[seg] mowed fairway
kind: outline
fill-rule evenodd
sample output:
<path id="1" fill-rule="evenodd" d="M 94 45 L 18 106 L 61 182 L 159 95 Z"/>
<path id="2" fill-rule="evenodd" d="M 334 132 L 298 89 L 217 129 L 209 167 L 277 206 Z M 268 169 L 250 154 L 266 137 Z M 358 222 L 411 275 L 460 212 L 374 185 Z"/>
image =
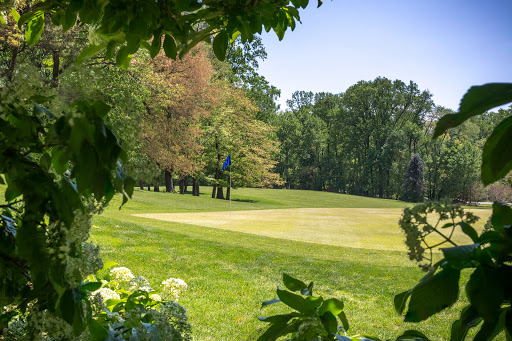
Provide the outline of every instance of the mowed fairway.
<path id="1" fill-rule="evenodd" d="M 403 237 L 397 223 L 402 208 L 409 205 L 400 201 L 375 199 L 330 193 L 269 189 L 239 189 L 233 191 L 232 213 L 229 217 L 229 201 L 212 199 L 207 188 L 203 188 L 201 197 L 135 190 L 134 199 L 119 210 L 119 197 L 101 216 L 95 217 L 92 239 L 101 245 L 104 261 L 112 260 L 131 269 L 135 275 L 145 275 L 156 289 L 164 278 L 179 277 L 188 283 L 189 289 L 179 301 L 187 308 L 195 340 L 255 340 L 266 326 L 255 317 L 287 311 L 278 305 L 260 309 L 261 302 L 275 297 L 275 288 L 281 284 L 282 273 L 286 272 L 305 281 L 314 281 L 317 293 L 326 297 L 336 297 L 344 300 L 346 313 L 351 323 L 350 334 L 365 333 L 377 335 L 383 339 L 395 337 L 405 329 L 415 328 L 425 333 L 433 340 L 448 340 L 450 323 L 457 318 L 457 310 L 448 310 L 420 324 L 405 323 L 393 310 L 393 296 L 413 286 L 423 274 L 414 263 L 409 261 L 403 246 Z M 475 210 L 476 214 L 485 218 L 489 216 L 490 210 Z M 464 302 L 458 302 L 455 308 L 461 308 Z"/>

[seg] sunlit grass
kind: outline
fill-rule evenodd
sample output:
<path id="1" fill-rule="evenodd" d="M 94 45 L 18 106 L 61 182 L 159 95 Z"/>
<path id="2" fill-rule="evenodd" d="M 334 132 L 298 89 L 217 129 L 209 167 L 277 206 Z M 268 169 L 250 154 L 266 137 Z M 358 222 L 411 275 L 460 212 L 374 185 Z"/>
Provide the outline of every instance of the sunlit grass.
<path id="1" fill-rule="evenodd" d="M 255 340 L 265 325 L 255 317 L 274 313 L 279 310 L 278 306 L 260 309 L 260 302 L 275 297 L 275 288 L 281 284 L 281 273 L 286 272 L 305 281 L 314 281 L 317 292 L 327 297 L 338 297 L 345 300 L 347 314 L 351 325 L 350 332 L 374 334 L 384 339 L 392 337 L 409 328 L 419 329 L 435 340 L 448 340 L 450 323 L 456 318 L 456 313 L 450 310 L 418 325 L 404 324 L 394 311 L 392 301 L 394 295 L 413 286 L 423 274 L 408 258 L 403 248 L 397 221 L 401 208 L 410 205 L 403 202 L 319 192 L 284 190 L 240 189 L 233 192 L 231 222 L 243 210 L 263 210 L 250 214 L 263 217 L 274 224 L 258 226 L 258 220 L 239 224 L 236 231 L 209 227 L 197 221 L 191 224 L 138 217 L 132 214 L 189 212 L 190 219 L 198 219 L 196 212 L 207 212 L 201 221 L 225 219 L 229 212 L 229 201 L 210 198 L 208 188 L 202 188 L 203 194 L 199 198 L 188 195 L 149 192 L 137 190 L 132 201 L 119 210 L 119 197 L 102 215 L 94 219 L 93 240 L 101 244 L 103 257 L 128 267 L 137 275 L 145 275 L 155 287 L 167 277 L 180 277 L 190 285 L 180 302 L 187 307 L 196 340 Z M 329 233 L 329 224 L 344 215 L 351 220 L 352 231 L 331 230 L 328 238 L 314 235 L 322 227 Z M 361 241 L 348 244 L 352 247 L 322 244 L 322 239 L 336 238 L 343 239 L 357 234 Z M 307 208 L 335 208 L 336 216 L 329 210 L 310 211 L 308 223 L 297 214 Z M 286 231 L 289 220 L 302 220 L 303 229 Z M 271 232 L 277 228 L 281 229 L 280 238 L 258 235 L 262 231 Z M 395 250 L 378 250 L 367 247 L 365 240 L 371 245 L 381 243 Z M 374 215 L 366 213 L 382 211 L 386 214 Z M 294 241 L 298 237 L 317 240 Z M 485 210 L 476 213 L 488 214 Z"/>

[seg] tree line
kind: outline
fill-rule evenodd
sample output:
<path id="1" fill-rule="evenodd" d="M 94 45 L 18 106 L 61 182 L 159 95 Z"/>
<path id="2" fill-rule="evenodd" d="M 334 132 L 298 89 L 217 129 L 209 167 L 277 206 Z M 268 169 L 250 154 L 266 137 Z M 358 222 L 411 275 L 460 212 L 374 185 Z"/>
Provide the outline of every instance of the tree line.
<path id="1" fill-rule="evenodd" d="M 500 200 L 506 200 L 510 194 L 509 186 L 501 182 L 485 189 L 480 180 L 481 153 L 484 142 L 498 122 L 511 114 L 511 109 L 502 109 L 471 119 L 460 126 L 445 133 L 438 139 L 432 140 L 433 129 L 440 117 L 454 112 L 452 110 L 435 105 L 432 94 L 425 90 L 421 90 L 416 83 L 378 77 L 370 81 L 361 81 L 348 88 L 346 92 L 339 94 L 296 91 L 287 103 L 289 109 L 276 116 L 274 123 L 281 146 L 276 169 L 285 181 L 287 188 L 330 191 L 351 194 L 385 198 L 403 199 L 405 176 L 410 159 L 416 154 L 422 163 L 424 188 L 422 199 L 436 200 L 446 198 L 469 202 L 500 196 Z"/>

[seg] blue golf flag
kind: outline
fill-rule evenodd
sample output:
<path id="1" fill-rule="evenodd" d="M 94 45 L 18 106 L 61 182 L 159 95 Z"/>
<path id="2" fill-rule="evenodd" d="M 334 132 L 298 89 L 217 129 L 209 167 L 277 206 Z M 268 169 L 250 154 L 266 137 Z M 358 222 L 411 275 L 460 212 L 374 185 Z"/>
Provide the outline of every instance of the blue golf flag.
<path id="1" fill-rule="evenodd" d="M 222 171 L 224 171 L 227 166 L 231 165 L 231 161 L 230 156 L 229 154 L 228 157 L 226 159 L 222 168 Z"/>

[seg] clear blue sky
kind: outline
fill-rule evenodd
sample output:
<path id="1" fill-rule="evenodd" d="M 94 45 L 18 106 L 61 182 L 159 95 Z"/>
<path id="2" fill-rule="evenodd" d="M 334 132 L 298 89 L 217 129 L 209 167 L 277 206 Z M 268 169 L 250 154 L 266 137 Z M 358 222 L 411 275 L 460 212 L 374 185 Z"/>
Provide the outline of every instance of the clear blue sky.
<path id="1" fill-rule="evenodd" d="M 280 101 L 281 108 L 286 109 L 285 101 L 297 90 L 340 93 L 360 80 L 372 80 L 379 76 L 406 81 L 414 80 L 422 90 L 428 89 L 434 96 L 434 103 L 456 110 L 462 96 L 470 86 L 492 82 L 512 82 L 512 0 L 332 0 L 325 0 L 321 8 L 316 8 L 317 0 L 310 0 L 310 6 L 301 12 L 301 22 L 292 33 L 289 29 L 280 43 L 274 32 L 261 35 L 269 58 L 260 64 L 260 72 L 273 85 L 282 90 Z"/>

